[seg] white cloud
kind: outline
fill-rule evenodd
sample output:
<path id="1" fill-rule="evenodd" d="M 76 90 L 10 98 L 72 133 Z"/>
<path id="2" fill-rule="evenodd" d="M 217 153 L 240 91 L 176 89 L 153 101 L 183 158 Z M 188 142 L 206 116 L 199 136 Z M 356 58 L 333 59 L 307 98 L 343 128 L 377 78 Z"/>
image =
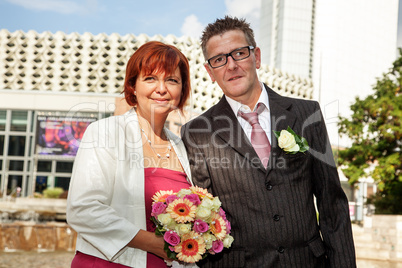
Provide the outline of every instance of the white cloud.
<path id="1" fill-rule="evenodd" d="M 87 6 L 81 5 L 75 2 L 66 0 L 6 0 L 13 4 L 21 6 L 27 9 L 41 11 L 51 11 L 64 14 L 82 13 L 87 11 Z M 98 1 L 86 1 L 87 4 L 91 3 L 91 6 Z"/>
<path id="2" fill-rule="evenodd" d="M 249 22 L 253 30 L 256 37 L 257 42 L 258 42 L 260 15 L 261 4 L 261 0 L 246 0 L 248 1 L 240 0 L 225 0 L 226 9 L 226 14 L 240 18 L 245 18 L 247 22 Z"/>
<path id="3" fill-rule="evenodd" d="M 202 24 L 194 14 L 193 14 L 186 17 L 184 22 L 181 28 L 181 32 L 183 35 L 193 37 L 198 39 L 198 37 L 199 39 L 204 28 L 204 27 Z"/>

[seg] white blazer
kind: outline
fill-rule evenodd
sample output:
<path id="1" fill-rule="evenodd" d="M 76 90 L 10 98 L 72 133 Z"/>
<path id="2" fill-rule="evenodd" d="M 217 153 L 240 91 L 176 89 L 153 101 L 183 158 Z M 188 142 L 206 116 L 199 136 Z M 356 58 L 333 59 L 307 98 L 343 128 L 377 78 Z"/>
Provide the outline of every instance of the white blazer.
<path id="1" fill-rule="evenodd" d="M 78 234 L 76 248 L 80 252 L 132 267 L 146 267 L 146 252 L 139 249 L 131 248 L 126 246 L 140 229 L 146 230 L 146 218 L 144 194 L 144 167 L 142 138 L 136 112 L 132 109 L 124 115 L 110 117 L 97 121 L 88 126 L 80 145 L 74 164 L 67 202 L 67 222 Z M 192 184 L 190 169 L 185 148 L 181 140 L 170 131 L 166 130 L 167 135 L 170 140 L 187 176 L 188 181 Z"/>

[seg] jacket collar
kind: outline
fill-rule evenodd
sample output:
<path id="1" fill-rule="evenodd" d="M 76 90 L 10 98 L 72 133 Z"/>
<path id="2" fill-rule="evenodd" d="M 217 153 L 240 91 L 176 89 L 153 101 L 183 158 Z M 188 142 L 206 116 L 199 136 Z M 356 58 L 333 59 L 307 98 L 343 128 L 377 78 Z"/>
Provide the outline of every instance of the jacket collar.
<path id="1" fill-rule="evenodd" d="M 264 171 L 272 169 L 274 166 L 275 157 L 280 154 L 281 150 L 278 146 L 277 140 L 273 131 L 279 131 L 283 129 L 287 129 L 288 126 L 293 127 L 297 117 L 289 111 L 292 105 L 291 99 L 283 97 L 264 84 L 265 88 L 268 93 L 271 122 L 271 155 L 267 169 L 263 167 L 262 163 L 253 161 L 257 155 L 251 144 L 239 123 L 237 118 L 227 101 L 225 97 L 222 97 L 215 107 L 211 114 L 213 136 L 219 136 L 227 145 L 231 147 L 241 155 L 250 161 L 251 165 Z"/>

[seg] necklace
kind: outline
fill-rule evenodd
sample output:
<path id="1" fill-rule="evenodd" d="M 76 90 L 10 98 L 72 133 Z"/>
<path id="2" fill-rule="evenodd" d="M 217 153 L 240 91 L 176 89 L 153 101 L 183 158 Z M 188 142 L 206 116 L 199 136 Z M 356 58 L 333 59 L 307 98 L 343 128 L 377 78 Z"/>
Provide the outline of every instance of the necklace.
<path id="1" fill-rule="evenodd" d="M 171 148 L 170 141 L 165 152 L 166 153 L 165 156 L 160 156 L 162 155 L 158 153 L 152 145 L 151 141 L 146 134 L 146 132 L 141 128 L 140 128 L 142 133 L 146 139 L 152 150 L 156 156 L 160 159 L 168 159 L 170 156 Z"/>

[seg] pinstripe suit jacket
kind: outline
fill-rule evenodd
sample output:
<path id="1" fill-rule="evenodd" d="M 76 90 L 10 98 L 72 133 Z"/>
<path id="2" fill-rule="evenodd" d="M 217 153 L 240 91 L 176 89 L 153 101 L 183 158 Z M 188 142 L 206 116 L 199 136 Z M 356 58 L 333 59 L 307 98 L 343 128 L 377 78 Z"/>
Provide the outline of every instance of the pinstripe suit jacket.
<path id="1" fill-rule="evenodd" d="M 231 248 L 200 263 L 204 267 L 356 267 L 354 246 L 347 199 L 341 187 L 328 138 L 326 129 L 318 103 L 314 101 L 295 99 L 280 96 L 271 89 L 265 86 L 268 91 L 272 130 L 280 131 L 290 126 L 297 134 L 306 138 L 310 146 L 308 153 L 298 153 L 294 155 L 285 154 L 278 146 L 276 137 L 272 137 L 271 154 L 268 167 L 264 168 L 225 98 L 203 114 L 182 126 L 182 138 L 187 148 L 194 184 L 206 188 L 213 194 L 219 197 L 231 223 L 234 240 Z M 318 225 L 314 201 L 315 196 L 320 220 Z"/>

